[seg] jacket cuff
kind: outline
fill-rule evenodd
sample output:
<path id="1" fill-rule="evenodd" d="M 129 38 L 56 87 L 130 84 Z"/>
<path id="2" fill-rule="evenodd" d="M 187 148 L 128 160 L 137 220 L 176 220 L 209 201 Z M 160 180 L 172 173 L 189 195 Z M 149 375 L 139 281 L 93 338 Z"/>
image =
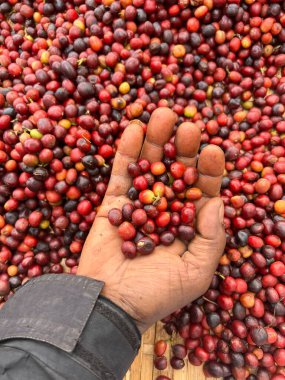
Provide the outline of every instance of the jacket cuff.
<path id="1" fill-rule="evenodd" d="M 82 276 L 76 276 L 65 274 L 50 274 L 32 279 L 20 288 L 6 303 L 0 313 L 0 341 L 21 338 L 44 342 L 52 345 L 75 356 L 93 371 L 98 371 L 98 367 L 101 367 L 102 373 L 107 372 L 116 378 L 121 379 L 136 355 L 140 346 L 140 334 L 132 319 L 122 310 L 104 297 L 98 298 L 105 283 Z"/>
<path id="2" fill-rule="evenodd" d="M 128 314 L 104 297 L 99 296 L 93 312 L 90 317 L 86 326 L 75 349 L 74 354 L 84 360 L 91 370 L 98 368 L 98 363 L 101 370 L 101 375 L 103 379 L 107 379 L 107 373 L 112 374 L 115 379 L 122 379 L 132 363 L 139 350 L 141 341 L 141 335 L 135 324 Z"/>
<path id="3" fill-rule="evenodd" d="M 14 338 L 28 338 L 49 343 L 67 352 L 73 351 L 93 309 L 104 284 L 103 282 L 95 281 L 83 276 L 74 276 L 66 274 L 50 274 L 39 277 L 33 278 L 26 283 L 7 301 L 0 314 L 0 340 Z"/>

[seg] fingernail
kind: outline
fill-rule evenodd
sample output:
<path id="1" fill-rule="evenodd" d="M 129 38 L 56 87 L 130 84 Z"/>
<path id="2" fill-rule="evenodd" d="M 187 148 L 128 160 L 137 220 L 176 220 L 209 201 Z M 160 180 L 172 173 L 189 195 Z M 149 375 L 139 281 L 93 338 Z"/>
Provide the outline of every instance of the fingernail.
<path id="1" fill-rule="evenodd" d="M 140 125 L 142 128 L 143 124 L 139 119 L 134 119 L 130 121 L 128 125 L 135 124 Z"/>

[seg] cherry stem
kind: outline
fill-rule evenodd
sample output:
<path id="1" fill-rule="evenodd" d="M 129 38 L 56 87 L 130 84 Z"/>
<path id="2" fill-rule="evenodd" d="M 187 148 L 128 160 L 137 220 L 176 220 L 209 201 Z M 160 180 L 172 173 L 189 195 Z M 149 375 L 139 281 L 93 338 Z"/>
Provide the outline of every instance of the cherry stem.
<path id="1" fill-rule="evenodd" d="M 213 301 L 209 299 L 204 296 L 202 298 L 208 302 L 213 304 L 217 306 L 219 305 Z"/>
<path id="2" fill-rule="evenodd" d="M 225 280 L 225 276 L 220 273 L 221 272 L 215 271 L 216 276 L 217 275 L 224 280 Z"/>
<path id="3" fill-rule="evenodd" d="M 155 206 L 158 205 L 161 198 L 158 194 L 157 196 L 154 197 L 153 205 Z"/>

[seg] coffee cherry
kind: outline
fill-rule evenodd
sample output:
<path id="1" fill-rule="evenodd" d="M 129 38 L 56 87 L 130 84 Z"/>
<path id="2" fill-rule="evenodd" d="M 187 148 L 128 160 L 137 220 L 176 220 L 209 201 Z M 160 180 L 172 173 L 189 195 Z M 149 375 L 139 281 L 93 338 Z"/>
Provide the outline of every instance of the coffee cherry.
<path id="1" fill-rule="evenodd" d="M 198 172 L 196 168 L 191 167 L 187 167 L 185 170 L 183 177 L 183 179 L 186 185 L 193 185 L 198 179 Z"/>
<path id="2" fill-rule="evenodd" d="M 131 259 L 135 257 L 137 253 L 136 245 L 131 241 L 124 241 L 121 248 L 122 252 L 127 258 Z"/>
<path id="3" fill-rule="evenodd" d="M 152 189 L 153 193 L 154 193 L 155 197 L 159 197 L 160 198 L 164 196 L 165 192 L 165 185 L 161 182 L 157 182 L 153 185 Z"/>
<path id="4" fill-rule="evenodd" d="M 153 203 L 155 200 L 156 199 L 154 194 L 153 191 L 149 190 L 143 190 L 139 195 L 139 199 L 142 203 L 146 205 L 153 204 Z"/>
<path id="5" fill-rule="evenodd" d="M 143 255 L 147 255 L 153 252 L 155 248 L 155 246 L 154 241 L 150 238 L 146 237 L 142 237 L 136 244 L 137 249 L 138 253 L 142 254 Z"/>
<path id="6" fill-rule="evenodd" d="M 130 176 L 134 178 L 139 176 L 141 174 L 141 170 L 138 164 L 136 163 L 130 163 L 128 166 L 128 172 L 130 175 Z"/>
<path id="7" fill-rule="evenodd" d="M 167 367 L 167 358 L 164 356 L 160 356 L 162 357 L 158 357 L 154 359 L 154 365 L 156 369 L 161 370 L 165 370 Z"/>
<path id="8" fill-rule="evenodd" d="M 193 239 L 195 235 L 195 231 L 193 227 L 189 226 L 186 226 L 182 225 L 178 227 L 178 232 L 179 238 L 183 241 L 189 242 Z"/>
<path id="9" fill-rule="evenodd" d="M 176 179 L 182 178 L 185 172 L 186 168 L 184 164 L 180 162 L 175 162 L 171 164 L 170 168 L 170 172 L 173 178 Z"/>
<path id="10" fill-rule="evenodd" d="M 151 166 L 149 161 L 145 159 L 139 159 L 138 161 L 138 165 L 140 169 L 143 173 L 147 173 L 150 169 L 150 165 Z"/>
<path id="11" fill-rule="evenodd" d="M 5 296 L 9 294 L 10 288 L 9 282 L 4 280 L 0 280 L 0 293 L 1 297 Z"/>
<path id="12" fill-rule="evenodd" d="M 172 346 L 172 352 L 175 357 L 179 359 L 183 359 L 185 358 L 187 354 L 187 350 L 186 350 L 185 346 L 184 346 L 180 344 L 176 344 Z"/>
<path id="13" fill-rule="evenodd" d="M 160 340 L 156 342 L 154 347 L 154 351 L 157 356 L 163 356 L 167 348 L 167 344 L 166 341 L 162 340 Z"/>
<path id="14" fill-rule="evenodd" d="M 133 184 L 134 188 L 139 191 L 146 190 L 148 187 L 148 183 L 145 177 L 143 176 L 139 176 L 135 178 L 134 177 Z"/>
<path id="15" fill-rule="evenodd" d="M 134 212 L 134 206 L 130 203 L 126 203 L 128 204 L 123 205 L 122 210 L 122 215 L 125 220 L 130 221 L 131 221 L 133 210 Z"/>
<path id="16" fill-rule="evenodd" d="M 181 211 L 181 219 L 182 223 L 187 224 L 191 224 L 194 220 L 195 214 L 194 210 L 188 207 L 183 207 Z"/>
<path id="17" fill-rule="evenodd" d="M 135 237 L 136 231 L 132 224 L 128 223 L 130 222 L 125 221 L 119 226 L 118 231 L 119 234 L 122 239 L 126 241 L 128 240 L 132 240 Z"/>
<path id="18" fill-rule="evenodd" d="M 165 165 L 161 162 L 154 162 L 156 163 L 152 163 L 150 169 L 152 174 L 156 176 L 160 176 L 165 173 L 166 169 Z"/>
<path id="19" fill-rule="evenodd" d="M 202 193 L 200 189 L 198 188 L 193 188 L 195 187 L 191 188 L 187 190 L 185 196 L 186 194 L 186 198 L 190 201 L 196 201 L 200 199 L 201 199 L 202 195 Z"/>
<path id="20" fill-rule="evenodd" d="M 132 224 L 135 226 L 140 226 L 144 225 L 147 221 L 147 215 L 145 211 L 146 210 L 140 209 L 136 209 L 132 214 Z"/>
<path id="21" fill-rule="evenodd" d="M 108 214 L 108 219 L 110 223 L 114 226 L 118 226 L 122 224 L 123 220 L 123 218 L 122 211 L 114 208 L 115 209 L 111 209 Z"/>
<path id="22" fill-rule="evenodd" d="M 282 367 L 283 366 L 284 368 L 285 362 L 285 349 L 278 349 L 274 352 L 273 357 L 274 355 L 274 359 L 278 366 Z"/>
<path id="23" fill-rule="evenodd" d="M 252 338 L 253 342 L 259 346 L 263 345 L 267 343 L 268 337 L 267 333 L 265 329 L 261 327 L 255 327 L 250 330 L 250 337 Z"/>
<path id="24" fill-rule="evenodd" d="M 168 231 L 164 231 L 160 236 L 160 240 L 161 244 L 166 245 L 164 246 L 168 246 L 171 245 L 174 241 L 175 237 L 172 233 Z"/>
<path id="25" fill-rule="evenodd" d="M 172 357 L 170 361 L 171 366 L 175 369 L 178 370 L 178 369 L 182 369 L 185 365 L 185 363 L 183 359 L 175 358 L 177 357 Z"/>

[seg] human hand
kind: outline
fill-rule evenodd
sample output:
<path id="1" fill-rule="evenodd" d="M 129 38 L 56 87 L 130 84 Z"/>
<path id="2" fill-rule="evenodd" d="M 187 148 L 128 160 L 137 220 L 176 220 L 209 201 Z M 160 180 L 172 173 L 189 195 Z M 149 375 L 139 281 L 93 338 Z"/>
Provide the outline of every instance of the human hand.
<path id="1" fill-rule="evenodd" d="M 126 258 L 121 251 L 121 240 L 116 227 L 112 226 L 108 220 L 108 211 L 113 208 L 120 208 L 129 201 L 127 192 L 133 182 L 127 171 L 128 164 L 142 157 L 154 162 L 162 160 L 164 144 L 170 139 L 177 117 L 169 108 L 159 108 L 152 113 L 145 140 L 143 130 L 139 123 L 132 122 L 123 133 L 114 161 L 112 173 L 106 194 L 84 246 L 77 274 L 105 282 L 102 294 L 126 311 L 134 320 L 142 333 L 155 322 L 187 304 L 203 294 L 208 288 L 225 245 L 225 234 L 223 225 L 224 207 L 219 195 L 222 176 L 224 169 L 224 155 L 221 149 L 213 145 L 205 146 L 198 159 L 197 155 L 200 144 L 200 129 L 192 123 L 182 123 L 176 132 L 175 143 L 177 151 L 177 160 L 188 166 L 198 166 L 199 178 L 195 186 L 201 189 L 203 196 L 196 204 L 197 216 L 195 237 L 188 246 L 177 238 L 171 246 L 157 246 L 153 254 L 138 257 L 133 260 Z"/>

